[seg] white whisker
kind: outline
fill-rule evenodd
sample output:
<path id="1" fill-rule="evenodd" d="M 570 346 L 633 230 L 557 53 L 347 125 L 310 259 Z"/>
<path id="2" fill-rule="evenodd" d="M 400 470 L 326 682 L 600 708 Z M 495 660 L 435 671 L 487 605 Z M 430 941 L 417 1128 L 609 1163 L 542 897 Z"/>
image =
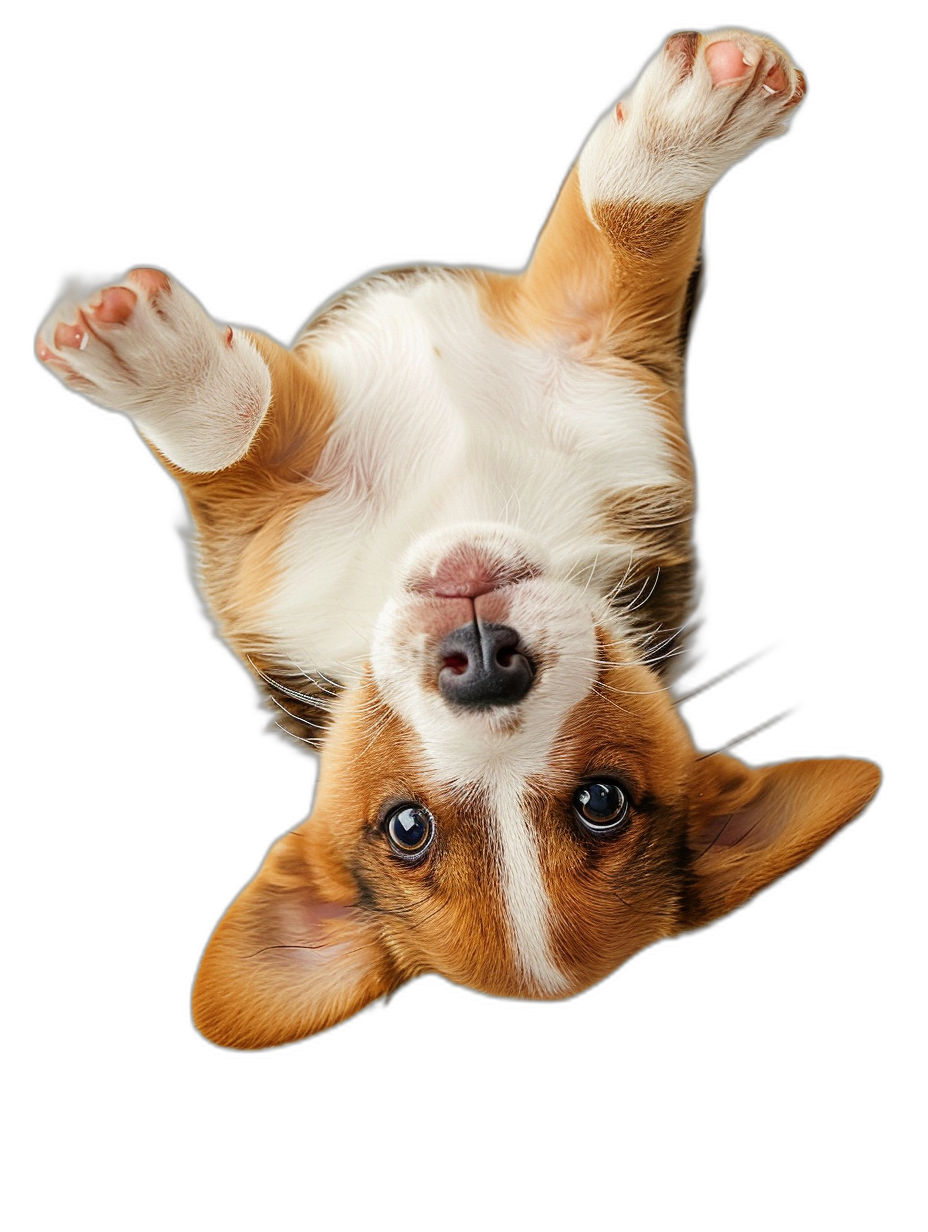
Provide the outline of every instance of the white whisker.
<path id="1" fill-rule="evenodd" d="M 317 752 L 320 744 L 320 738 L 301 737 L 281 723 L 276 719 L 273 724 L 287 736 L 292 739 L 308 745 Z"/>
<path id="2" fill-rule="evenodd" d="M 271 687 L 283 693 L 287 696 L 306 705 L 324 710 L 329 710 L 328 704 L 317 697 L 300 692 L 267 675 L 255 663 L 249 656 L 248 661 L 255 673 Z"/>
<path id="3" fill-rule="evenodd" d="M 644 606 L 649 602 L 655 592 L 660 576 L 660 566 L 658 566 L 653 578 L 653 582 L 650 590 L 646 596 L 642 599 L 640 597 L 640 591 L 638 597 L 629 605 L 624 610 L 627 612 L 635 611 Z M 645 583 L 650 579 L 645 579 Z"/>
<path id="4" fill-rule="evenodd" d="M 276 698 L 272 696 L 269 701 L 296 722 L 303 724 L 309 727 L 317 729 L 321 733 L 324 729 L 325 723 L 315 723 L 311 720 L 296 714 L 291 711 L 286 707 Z"/>

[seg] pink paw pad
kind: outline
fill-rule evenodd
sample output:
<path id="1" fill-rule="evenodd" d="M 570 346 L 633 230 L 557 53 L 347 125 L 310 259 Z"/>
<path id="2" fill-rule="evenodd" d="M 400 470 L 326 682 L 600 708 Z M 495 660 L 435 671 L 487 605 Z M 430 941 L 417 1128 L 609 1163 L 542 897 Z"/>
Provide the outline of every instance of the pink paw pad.
<path id="1" fill-rule="evenodd" d="M 36 352 L 39 359 L 73 375 L 72 371 L 54 351 L 84 351 L 93 339 L 104 340 L 108 327 L 128 325 L 141 295 L 150 302 L 171 289 L 171 283 L 167 275 L 159 270 L 141 266 L 130 271 L 126 282 L 132 282 L 137 289 L 125 284 L 109 286 L 96 292 L 90 300 L 76 309 L 76 321 L 59 320 L 50 338 L 51 348 L 41 336 L 36 340 Z"/>
<path id="2" fill-rule="evenodd" d="M 89 309 L 94 320 L 104 324 L 123 324 L 128 321 L 137 301 L 137 295 L 130 289 L 120 285 L 103 289 L 90 303 Z"/>
<path id="3" fill-rule="evenodd" d="M 709 45 L 704 54 L 714 87 L 740 83 L 754 72 L 756 64 L 747 60 L 741 48 L 731 41 L 723 40 Z M 779 93 L 787 89 L 789 83 L 785 70 L 776 62 L 768 71 L 762 83 L 763 89 L 769 94 Z"/>
<path id="4" fill-rule="evenodd" d="M 74 323 L 60 321 L 54 330 L 53 343 L 56 349 L 84 350 L 96 325 L 120 325 L 129 321 L 138 298 L 135 292 L 125 286 L 113 286 L 101 290 L 90 300 L 85 309 L 77 309 L 78 321 Z M 42 339 L 38 339 L 37 350 L 39 357 L 46 362 L 54 357 Z"/>
<path id="5" fill-rule="evenodd" d="M 745 59 L 742 51 L 735 43 L 728 41 L 722 41 L 711 44 L 705 51 L 705 57 L 714 87 L 741 81 L 752 71 L 752 67 Z"/>
<path id="6" fill-rule="evenodd" d="M 129 278 L 139 286 L 149 298 L 153 298 L 158 294 L 168 290 L 170 286 L 170 280 L 164 272 L 153 268 L 137 267 L 130 271 Z"/>

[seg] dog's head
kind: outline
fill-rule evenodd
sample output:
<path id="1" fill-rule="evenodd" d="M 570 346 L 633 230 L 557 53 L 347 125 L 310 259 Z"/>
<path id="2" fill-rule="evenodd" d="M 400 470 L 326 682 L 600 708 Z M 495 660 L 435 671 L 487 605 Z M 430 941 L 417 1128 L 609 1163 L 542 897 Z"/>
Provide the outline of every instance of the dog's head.
<path id="1" fill-rule="evenodd" d="M 248 1047 L 281 1043 L 329 1026 L 418 973 L 431 971 L 488 993 L 541 998 L 570 996 L 604 977 L 644 945 L 727 912 L 803 859 L 864 807 L 876 790 L 880 773 L 871 763 L 849 760 L 803 761 L 752 770 L 726 754 L 699 756 L 662 683 L 636 654 L 607 605 L 548 561 L 540 548 L 495 528 L 435 535 L 418 545 L 378 623 L 369 665 L 359 685 L 342 698 L 325 746 L 313 816 L 274 846 L 259 874 L 232 905 L 207 946 L 193 996 L 196 1025 L 218 1043 Z"/>

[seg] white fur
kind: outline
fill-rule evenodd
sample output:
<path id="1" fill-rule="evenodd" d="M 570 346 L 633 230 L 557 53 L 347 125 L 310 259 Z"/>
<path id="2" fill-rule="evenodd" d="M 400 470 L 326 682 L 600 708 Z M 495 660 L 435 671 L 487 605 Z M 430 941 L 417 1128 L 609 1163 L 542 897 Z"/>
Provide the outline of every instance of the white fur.
<path id="1" fill-rule="evenodd" d="M 483 802 L 497 860 L 514 956 L 527 983 L 542 994 L 553 995 L 567 991 L 568 982 L 550 955 L 550 904 L 544 883 L 531 814 L 525 803 L 531 786 L 543 784 L 550 776 L 551 750 L 569 712 L 589 691 L 595 679 L 596 637 L 593 610 L 594 599 L 582 586 L 543 575 L 513 586 L 509 620 L 540 669 L 530 691 L 518 705 L 474 712 L 448 706 L 437 691 L 426 686 L 435 660 L 435 645 L 416 632 L 411 598 L 398 598 L 387 603 L 376 627 L 371 655 L 373 675 L 384 699 L 408 722 L 419 742 L 424 773 L 434 784 L 470 795 L 475 789 Z M 511 552 L 531 558 L 531 546 L 509 534 Z M 497 537 L 501 547 L 508 536 L 502 530 Z"/>
<path id="2" fill-rule="evenodd" d="M 437 784 L 464 789 L 474 785 L 486 788 L 517 776 L 522 783 L 546 779 L 550 749 L 568 712 L 586 695 L 594 682 L 597 650 L 593 595 L 588 598 L 582 588 L 561 580 L 543 577 L 514 586 L 509 621 L 540 670 L 526 699 L 517 706 L 472 712 L 449 707 L 436 690 L 422 687 L 435 648 L 417 632 L 402 598 L 385 604 L 372 639 L 371 666 L 381 695 L 414 729 L 422 748 L 425 772 Z"/>
<path id="3" fill-rule="evenodd" d="M 796 72 L 784 59 L 780 60 L 790 85 L 777 98 L 760 86 L 751 89 L 750 73 L 744 82 L 714 87 L 704 56 L 705 47 L 723 39 L 738 44 L 748 64 L 774 63 L 773 44 L 737 30 L 702 36 L 691 73 L 681 80 L 678 60 L 662 51 L 644 70 L 628 100 L 622 102 L 623 119 L 618 118 L 614 107 L 600 120 L 583 149 L 579 162 L 580 187 L 588 210 L 598 202 L 628 201 L 656 205 L 688 204 L 705 194 L 726 169 L 746 155 L 759 141 L 784 129 L 783 112 L 798 83 Z"/>
<path id="4" fill-rule="evenodd" d="M 128 412 L 147 439 L 175 464 L 194 473 L 220 471 L 245 455 L 270 403 L 271 381 L 267 365 L 250 340 L 239 331 L 233 331 L 231 347 L 227 343 L 228 327 L 221 327 L 208 316 L 198 302 L 175 281 L 152 302 L 138 286 L 126 283 L 138 296 L 129 324 L 101 324 L 90 318 L 95 332 L 85 331 L 80 349 L 53 347 L 57 324 L 72 324 L 79 319 L 77 305 L 68 301 L 58 304 L 40 331 L 44 343 L 80 378 L 78 388 L 101 406 Z M 53 363 L 48 366 L 70 384 L 67 374 Z"/>
<path id="5" fill-rule="evenodd" d="M 510 783 L 501 781 L 494 784 L 486 800 L 488 816 L 495 840 L 500 879 L 515 960 L 530 991 L 551 996 L 567 993 L 571 983 L 554 962 L 550 945 L 550 900 L 544 884 L 536 837 L 533 831 L 531 814 L 525 805 L 523 785 L 517 781 Z"/>
<path id="6" fill-rule="evenodd" d="M 496 864 L 513 958 L 527 992 L 558 996 L 572 987 L 552 955 L 552 912 L 532 802 L 538 790 L 557 785 L 556 746 L 572 711 L 592 691 L 598 674 L 598 628 L 622 637 L 621 618 L 610 611 L 606 591 L 634 561 L 634 547 L 607 515 L 607 506 L 623 494 L 656 487 L 667 501 L 689 483 L 678 475 L 679 445 L 649 390 L 616 365 L 576 358 L 567 342 L 510 338 L 487 317 L 474 277 L 431 270 L 403 280 L 372 278 L 296 346 L 310 349 L 338 413 L 309 485 L 321 492 L 293 517 L 273 565 L 276 580 L 259 613 L 249 613 L 249 632 L 288 673 L 332 673 L 351 687 L 368 661 L 382 699 L 409 727 L 425 785 L 478 803 Z M 54 349 L 55 325 L 77 320 L 77 307 L 59 306 L 42 332 L 52 370 L 102 404 L 130 412 L 144 434 L 175 464 L 193 473 L 224 469 L 245 455 L 269 406 L 272 388 L 266 363 L 245 336 L 219 328 L 180 286 L 149 299 L 140 289 L 131 321 L 84 334 L 81 348 Z M 702 196 L 729 165 L 778 128 L 799 79 L 787 64 L 790 88 L 773 97 L 758 78 L 714 87 L 703 53 L 713 38 L 735 41 L 754 66 L 776 54 L 765 41 L 735 32 L 702 39 L 691 72 L 683 72 L 679 55 L 662 52 L 646 70 L 618 118 L 614 109 L 596 126 L 579 159 L 580 190 L 592 219 L 598 201 L 686 204 Z M 530 689 L 516 702 L 476 710 L 449 702 L 438 689 L 442 642 L 464 606 L 473 621 L 486 611 L 502 613 L 535 671 Z M 450 558 L 484 570 L 494 584 L 479 592 L 467 575 L 451 595 L 416 579 L 441 579 Z"/>
<path id="7" fill-rule="evenodd" d="M 329 490 L 295 517 L 279 557 L 279 581 L 260 618 L 257 631 L 274 640 L 283 663 L 303 669 L 338 668 L 349 682 L 365 660 L 377 615 L 398 584 L 399 564 L 423 531 L 453 533 L 464 523 L 487 522 L 506 527 L 532 526 L 556 575 L 576 574 L 586 585 L 593 573 L 625 568 L 629 547 L 601 528 L 600 506 L 608 495 L 641 485 L 672 485 L 677 482 L 661 422 L 643 386 L 551 350 L 549 339 L 534 346 L 502 337 L 483 316 L 476 288 L 469 280 L 434 273 L 416 284 L 376 281 L 360 294 L 341 324 L 333 324 L 313 338 L 313 353 L 322 361 L 338 401 L 339 415 L 313 480 Z"/>

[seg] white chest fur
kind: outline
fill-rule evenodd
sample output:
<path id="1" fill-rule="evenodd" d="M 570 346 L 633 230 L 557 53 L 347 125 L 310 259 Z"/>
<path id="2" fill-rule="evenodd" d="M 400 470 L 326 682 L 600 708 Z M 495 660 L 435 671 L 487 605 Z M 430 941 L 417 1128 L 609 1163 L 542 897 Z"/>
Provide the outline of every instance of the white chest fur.
<path id="1" fill-rule="evenodd" d="M 617 544 L 615 531 L 602 528 L 600 510 L 609 495 L 632 487 L 673 483 L 668 450 L 645 389 L 632 381 L 576 360 L 548 340 L 530 346 L 494 331 L 481 310 L 476 286 L 464 278 L 435 272 L 409 283 L 378 279 L 356 293 L 345 312 L 311 339 L 334 388 L 339 416 L 312 480 L 326 490 L 296 517 L 281 550 L 279 583 L 265 607 L 260 631 L 277 643 L 283 663 L 306 670 L 316 665 L 350 679 L 366 657 L 373 623 L 395 584 L 397 564 L 420 534 L 466 522 L 497 522 L 523 528 L 544 543 L 557 571 L 575 575 Z"/>

